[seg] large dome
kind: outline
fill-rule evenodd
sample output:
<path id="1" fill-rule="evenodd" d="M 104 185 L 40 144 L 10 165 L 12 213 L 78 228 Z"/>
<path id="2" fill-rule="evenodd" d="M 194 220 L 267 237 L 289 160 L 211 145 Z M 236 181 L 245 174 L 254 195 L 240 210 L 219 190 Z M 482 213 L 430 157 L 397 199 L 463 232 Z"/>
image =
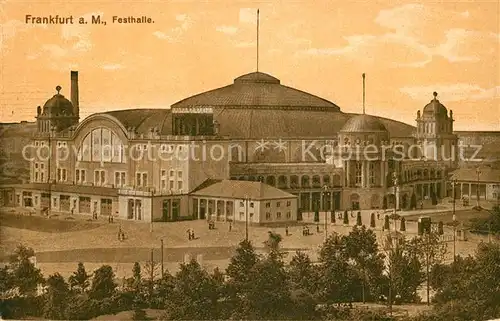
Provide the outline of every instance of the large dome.
<path id="1" fill-rule="evenodd" d="M 172 108 L 211 107 L 238 108 L 238 107 L 265 108 L 311 109 L 320 110 L 329 109 L 332 111 L 340 111 L 340 107 L 329 101 L 316 96 L 287 86 L 281 85 L 280 80 L 268 74 L 259 72 L 254 72 L 239 77 L 235 79 L 233 84 L 220 88 L 208 91 L 182 100 L 172 105 Z"/>
<path id="2" fill-rule="evenodd" d="M 388 131 L 384 124 L 377 118 L 373 116 L 362 114 L 363 115 L 358 115 L 351 118 L 346 122 L 340 131 L 346 133 L 367 133 L 384 132 Z"/>
<path id="3" fill-rule="evenodd" d="M 434 98 L 424 107 L 423 112 L 425 114 L 429 114 L 433 115 L 434 114 L 443 115 L 447 115 L 447 111 L 446 107 L 442 104 L 440 102 L 437 98 L 437 91 L 433 93 Z"/>
<path id="4" fill-rule="evenodd" d="M 55 88 L 58 92 L 53 97 L 46 101 L 44 105 L 42 114 L 45 116 L 73 116 L 73 107 L 72 103 L 61 94 L 59 92 L 62 88 L 59 86 Z"/>

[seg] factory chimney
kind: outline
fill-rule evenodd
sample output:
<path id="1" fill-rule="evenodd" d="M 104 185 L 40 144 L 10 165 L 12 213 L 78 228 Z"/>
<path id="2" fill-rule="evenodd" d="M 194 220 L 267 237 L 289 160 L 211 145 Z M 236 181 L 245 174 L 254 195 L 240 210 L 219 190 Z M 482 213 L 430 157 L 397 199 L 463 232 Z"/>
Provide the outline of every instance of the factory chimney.
<path id="1" fill-rule="evenodd" d="M 73 106 L 74 110 L 74 114 L 79 120 L 79 100 L 78 79 L 78 71 L 71 71 L 71 102 Z"/>

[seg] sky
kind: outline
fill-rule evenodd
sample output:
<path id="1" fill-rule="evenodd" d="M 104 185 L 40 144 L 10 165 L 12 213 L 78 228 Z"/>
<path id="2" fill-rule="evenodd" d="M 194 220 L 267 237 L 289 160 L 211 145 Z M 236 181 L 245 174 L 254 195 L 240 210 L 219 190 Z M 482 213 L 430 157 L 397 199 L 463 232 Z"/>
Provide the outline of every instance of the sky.
<path id="1" fill-rule="evenodd" d="M 36 108 L 56 93 L 55 86 L 62 85 L 62 94 L 70 98 L 70 70 L 79 70 L 80 113 L 82 118 L 101 111 L 136 108 L 165 108 L 182 99 L 201 92 L 231 84 L 236 77 L 256 70 L 256 10 L 260 8 L 259 69 L 280 79 L 281 83 L 319 96 L 337 104 L 343 112 L 362 113 L 362 73 L 366 73 L 366 112 L 414 125 L 417 111 L 422 109 L 433 97 L 432 92 L 437 91 L 439 100 L 449 109 L 453 110 L 455 130 L 500 130 L 500 1 L 306 1 L 125 1 L 87 0 L 74 1 L 36 0 L 32 1 L 0 0 L 0 122 L 34 121 Z M 73 16 L 75 24 L 57 25 L 36 25 L 24 23 L 27 14 L 42 17 L 57 14 L 64 17 Z M 148 16 L 155 22 L 150 24 L 112 24 L 112 16 Z M 78 17 L 88 18 L 99 15 L 107 24 L 78 24 Z"/>

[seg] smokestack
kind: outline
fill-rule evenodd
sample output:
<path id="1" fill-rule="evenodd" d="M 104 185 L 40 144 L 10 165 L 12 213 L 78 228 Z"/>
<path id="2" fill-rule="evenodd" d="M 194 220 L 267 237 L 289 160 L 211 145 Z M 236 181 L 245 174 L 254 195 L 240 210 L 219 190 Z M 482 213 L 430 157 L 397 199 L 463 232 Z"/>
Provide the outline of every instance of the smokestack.
<path id="1" fill-rule="evenodd" d="M 71 71 L 71 102 L 73 106 L 74 110 L 74 115 L 79 118 L 79 100 L 78 79 L 78 71 Z"/>

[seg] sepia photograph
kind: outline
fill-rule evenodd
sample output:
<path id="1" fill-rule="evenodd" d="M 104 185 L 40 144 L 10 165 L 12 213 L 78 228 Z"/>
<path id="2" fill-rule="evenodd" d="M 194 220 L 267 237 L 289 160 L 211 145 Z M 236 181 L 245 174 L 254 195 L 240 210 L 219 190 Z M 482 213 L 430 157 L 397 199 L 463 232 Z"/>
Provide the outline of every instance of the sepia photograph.
<path id="1" fill-rule="evenodd" d="M 309 320 L 342 321 L 500 321 L 500 0 L 437 0 L 199 1 L 123 0 L 0 0 L 0 320 Z"/>

